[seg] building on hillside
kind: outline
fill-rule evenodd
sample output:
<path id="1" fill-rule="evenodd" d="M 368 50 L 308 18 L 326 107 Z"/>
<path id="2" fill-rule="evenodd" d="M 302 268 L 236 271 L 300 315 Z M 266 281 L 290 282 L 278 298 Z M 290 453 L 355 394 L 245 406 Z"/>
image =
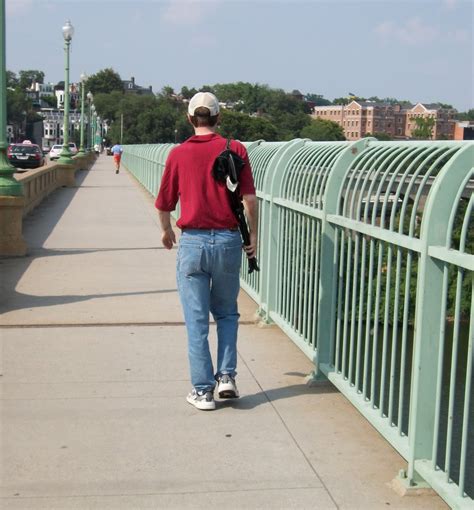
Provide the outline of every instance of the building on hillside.
<path id="1" fill-rule="evenodd" d="M 375 133 L 386 133 L 393 138 L 405 138 L 405 119 L 403 111 L 399 105 L 395 105 L 388 103 L 377 103 L 368 101 L 364 102 L 355 100 L 346 105 L 315 106 L 312 116 L 315 118 L 319 118 L 332 121 L 337 123 L 343 128 L 345 136 L 347 140 L 357 140 L 365 136 Z"/>
<path id="2" fill-rule="evenodd" d="M 51 108 L 48 109 L 43 109 L 39 112 L 43 119 L 43 134 L 41 143 L 43 148 L 49 148 L 53 145 L 58 144 L 62 144 L 64 139 L 64 111 Z M 80 118 L 81 116 L 79 111 L 71 111 L 69 114 L 69 139 L 73 142 L 75 131 L 80 130 Z M 85 131 L 87 134 L 87 120 L 85 126 Z"/>
<path id="3" fill-rule="evenodd" d="M 433 139 L 440 138 L 453 139 L 453 120 L 456 110 L 443 108 L 438 105 L 423 105 L 419 103 L 415 106 L 403 108 L 398 104 L 354 100 L 345 105 L 316 106 L 311 117 L 334 121 L 342 126 L 346 139 L 353 141 L 375 133 L 384 133 L 395 139 L 403 139 L 412 138 L 412 131 L 416 127 L 411 119 L 420 116 L 434 116 L 436 122 L 433 132 Z"/>
<path id="4" fill-rule="evenodd" d="M 152 85 L 147 88 L 143 87 L 140 86 L 135 83 L 135 78 L 133 77 L 132 76 L 130 80 L 122 80 L 123 88 L 124 92 L 126 93 L 142 95 L 153 95 Z"/>
<path id="5" fill-rule="evenodd" d="M 459 121 L 455 123 L 454 134 L 454 140 L 474 140 L 474 121 Z"/>
<path id="6" fill-rule="evenodd" d="M 76 109 L 80 107 L 80 85 L 75 83 L 71 83 L 69 87 L 70 109 Z M 62 82 L 55 86 L 55 91 L 54 93 L 56 97 L 57 101 L 57 106 L 56 104 L 57 109 L 64 109 L 64 82 Z"/>

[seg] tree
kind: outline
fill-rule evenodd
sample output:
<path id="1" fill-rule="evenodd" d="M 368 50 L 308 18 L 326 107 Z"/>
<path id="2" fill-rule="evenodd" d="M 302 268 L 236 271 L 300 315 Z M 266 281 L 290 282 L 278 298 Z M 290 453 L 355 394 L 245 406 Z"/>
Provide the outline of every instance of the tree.
<path id="1" fill-rule="evenodd" d="M 376 132 L 372 133 L 368 133 L 363 137 L 373 137 L 380 141 L 390 141 L 393 139 L 392 138 L 388 133 L 380 132 Z"/>
<path id="2" fill-rule="evenodd" d="M 44 83 L 44 72 L 37 70 L 20 70 L 19 73 L 18 87 L 22 90 L 29 88 L 33 82 L 40 83 Z"/>
<path id="3" fill-rule="evenodd" d="M 15 73 L 7 70 L 6 75 L 6 84 L 7 88 L 17 88 L 19 84 L 18 78 L 17 78 Z"/>
<path id="4" fill-rule="evenodd" d="M 268 119 L 255 117 L 251 117 L 247 114 L 236 112 L 229 110 L 221 110 L 221 125 L 219 129 L 220 134 L 226 138 L 231 137 L 243 141 L 252 141 L 260 139 L 269 140 L 278 140 L 278 130 Z"/>
<path id="5" fill-rule="evenodd" d="M 188 87 L 184 86 L 181 88 L 180 95 L 185 99 L 191 99 L 197 92 L 198 91 L 194 88 L 189 89 Z"/>
<path id="6" fill-rule="evenodd" d="M 96 108 L 99 115 L 105 120 L 112 122 L 119 118 L 120 114 L 123 110 L 121 103 L 125 100 L 125 95 L 121 92 L 117 91 L 113 91 L 110 93 L 99 93 L 94 96 L 94 104 Z"/>
<path id="7" fill-rule="evenodd" d="M 457 115 L 458 120 L 463 121 L 474 121 L 474 109 L 471 109 L 466 112 L 462 112 Z"/>
<path id="8" fill-rule="evenodd" d="M 107 94 L 115 91 L 123 93 L 123 84 L 120 75 L 111 68 L 106 68 L 89 77 L 85 84 L 86 90 L 90 91 L 94 94 L 102 93 Z"/>
<path id="9" fill-rule="evenodd" d="M 340 98 L 335 98 L 332 103 L 332 104 L 337 105 L 345 105 L 349 104 L 352 100 L 352 99 L 345 97 L 338 97 Z"/>
<path id="10" fill-rule="evenodd" d="M 309 93 L 306 96 L 306 100 L 315 104 L 315 106 L 325 106 L 330 105 L 332 104 L 330 100 L 324 98 L 320 95 Z"/>
<path id="11" fill-rule="evenodd" d="M 164 86 L 161 91 L 161 95 L 162 95 L 165 97 L 171 97 L 175 95 L 175 92 L 173 87 L 169 86 Z"/>
<path id="12" fill-rule="evenodd" d="M 41 99 L 49 105 L 49 107 L 54 108 L 58 107 L 57 106 L 57 98 L 54 96 L 43 96 Z"/>
<path id="13" fill-rule="evenodd" d="M 412 117 L 410 120 L 416 124 L 416 128 L 412 132 L 412 136 L 417 139 L 432 139 L 433 135 L 433 129 L 436 123 L 435 117 Z"/>
<path id="14" fill-rule="evenodd" d="M 322 119 L 313 119 L 310 124 L 301 130 L 301 138 L 308 138 L 314 141 L 341 141 L 345 140 L 344 132 L 341 126 L 333 121 Z"/>
<path id="15" fill-rule="evenodd" d="M 31 101 L 27 99 L 23 91 L 19 89 L 12 90 L 7 88 L 7 122 L 16 125 L 21 125 L 25 120 L 27 112 L 31 109 Z"/>

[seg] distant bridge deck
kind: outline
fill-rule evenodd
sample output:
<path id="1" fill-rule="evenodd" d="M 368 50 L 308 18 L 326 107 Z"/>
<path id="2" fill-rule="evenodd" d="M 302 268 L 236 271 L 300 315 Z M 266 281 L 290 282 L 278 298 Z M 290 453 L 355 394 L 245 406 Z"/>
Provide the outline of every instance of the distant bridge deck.
<path id="1" fill-rule="evenodd" d="M 238 380 L 242 395 L 238 401 L 219 403 L 217 411 L 203 414 L 184 401 L 189 387 L 185 332 L 174 276 L 176 250 L 168 252 L 160 246 L 160 232 L 152 202 L 128 173 L 114 174 L 111 158 L 101 156 L 90 171 L 77 173 L 77 187 L 57 190 L 25 220 L 24 232 L 30 251 L 26 258 L 2 258 L 1 322 L 2 360 L 2 505 L 7 509 L 68 508 L 108 509 L 151 508 L 253 508 L 440 509 L 448 506 L 434 493 L 417 498 L 401 497 L 388 486 L 406 462 L 330 383 L 311 388 L 304 383 L 313 366 L 309 359 L 277 327 L 259 328 L 254 323 L 255 303 L 243 292 L 240 298 L 242 324 L 240 328 Z"/>

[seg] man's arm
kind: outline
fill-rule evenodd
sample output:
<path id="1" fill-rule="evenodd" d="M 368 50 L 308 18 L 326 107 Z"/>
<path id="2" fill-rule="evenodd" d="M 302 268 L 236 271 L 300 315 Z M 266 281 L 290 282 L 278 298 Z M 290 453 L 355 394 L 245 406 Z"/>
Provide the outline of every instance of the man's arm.
<path id="1" fill-rule="evenodd" d="M 161 236 L 163 246 L 168 249 L 172 249 L 174 243 L 176 245 L 176 237 L 171 225 L 170 212 L 166 211 L 158 210 L 159 219 L 162 231 L 162 238 Z"/>
<path id="2" fill-rule="evenodd" d="M 246 215 L 249 226 L 250 241 L 250 245 L 244 248 L 248 257 L 250 258 L 256 256 L 257 250 L 258 228 L 258 200 L 256 195 L 251 194 L 243 195 L 243 202 Z"/>

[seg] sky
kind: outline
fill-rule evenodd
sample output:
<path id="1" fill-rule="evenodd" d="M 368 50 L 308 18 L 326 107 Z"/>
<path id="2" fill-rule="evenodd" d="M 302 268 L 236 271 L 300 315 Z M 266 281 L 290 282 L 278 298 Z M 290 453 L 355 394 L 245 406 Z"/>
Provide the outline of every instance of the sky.
<path id="1" fill-rule="evenodd" d="M 37 69 L 45 72 L 45 80 L 55 83 L 64 79 L 64 48 L 61 28 L 68 18 L 76 29 L 71 46 L 70 81 L 78 81 L 81 73 L 93 74 L 110 66 L 124 79 L 134 77 L 138 86 L 152 86 L 155 93 L 168 84 L 178 91 L 185 85 L 191 87 L 241 81 L 264 84 L 289 91 L 320 94 L 329 99 L 348 95 L 390 97 L 418 102 L 441 102 L 451 104 L 461 112 L 474 107 L 474 0 L 6 0 L 6 51 L 7 69 L 16 72 L 27 69 Z"/>

